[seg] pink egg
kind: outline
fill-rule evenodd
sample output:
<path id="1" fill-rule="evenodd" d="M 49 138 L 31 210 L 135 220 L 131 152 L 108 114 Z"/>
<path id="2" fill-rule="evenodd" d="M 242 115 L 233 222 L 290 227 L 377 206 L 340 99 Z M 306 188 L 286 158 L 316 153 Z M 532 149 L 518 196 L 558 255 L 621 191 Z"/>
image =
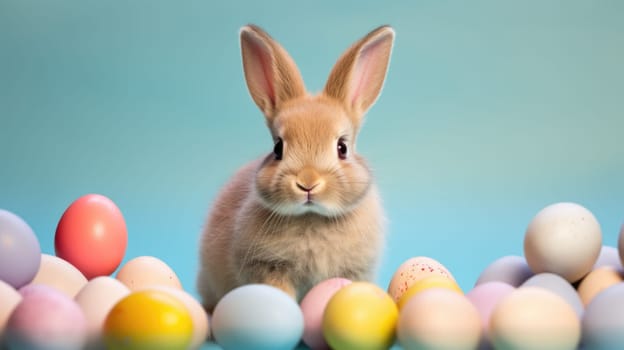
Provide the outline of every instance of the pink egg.
<path id="1" fill-rule="evenodd" d="M 484 338 L 487 337 L 486 331 L 489 327 L 489 322 L 492 312 L 500 300 L 515 290 L 515 288 L 507 283 L 495 281 L 479 284 L 467 293 L 466 296 L 476 308 L 479 313 L 484 332 Z"/>
<path id="2" fill-rule="evenodd" d="M 302 300 L 300 305 L 304 316 L 304 329 L 303 340 L 306 345 L 313 349 L 327 349 L 329 348 L 323 336 L 322 327 L 322 320 L 324 311 L 327 304 L 334 294 L 343 287 L 351 283 L 350 280 L 342 278 L 333 278 L 324 281 L 318 284 L 309 291 Z"/>
<path id="3" fill-rule="evenodd" d="M 7 323 L 6 331 L 8 348 L 13 349 L 82 349 L 86 341 L 86 319 L 80 308 L 73 300 L 54 288 L 43 285 L 29 285 L 20 289 L 22 300 L 13 311 Z"/>

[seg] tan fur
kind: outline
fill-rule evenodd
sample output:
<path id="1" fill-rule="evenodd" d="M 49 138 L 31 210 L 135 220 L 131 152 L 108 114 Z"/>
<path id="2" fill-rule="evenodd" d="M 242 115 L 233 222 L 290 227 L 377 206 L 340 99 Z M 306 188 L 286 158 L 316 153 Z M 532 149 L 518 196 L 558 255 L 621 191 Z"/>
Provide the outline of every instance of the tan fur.
<path id="1" fill-rule="evenodd" d="M 373 104 L 381 90 L 389 61 L 394 34 L 390 27 L 381 27 L 371 32 L 345 52 L 334 68 L 323 92 L 315 97 L 306 93 L 297 67 L 284 49 L 259 27 L 250 25 L 241 29 L 241 47 L 246 81 L 253 99 L 264 114 L 274 141 L 283 141 L 283 158 L 279 161 L 272 152 L 242 168 L 218 195 L 201 238 L 198 288 L 206 310 L 212 310 L 221 297 L 237 286 L 252 283 L 265 283 L 277 286 L 299 300 L 316 283 L 331 277 L 342 277 L 358 280 L 372 280 L 384 243 L 384 216 L 379 195 L 366 162 L 356 151 L 356 138 L 365 112 Z M 340 159 L 337 149 L 338 142 L 344 142 L 348 150 L 346 158 Z"/>

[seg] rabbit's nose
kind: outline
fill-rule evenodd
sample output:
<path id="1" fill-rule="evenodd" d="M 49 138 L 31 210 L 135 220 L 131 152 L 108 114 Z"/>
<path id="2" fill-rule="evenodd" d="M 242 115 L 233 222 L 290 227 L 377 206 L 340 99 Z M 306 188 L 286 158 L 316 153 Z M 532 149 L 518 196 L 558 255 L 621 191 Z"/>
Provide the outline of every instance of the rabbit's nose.
<path id="1" fill-rule="evenodd" d="M 305 168 L 299 172 L 296 179 L 296 187 L 303 191 L 309 192 L 323 184 L 323 180 L 319 173 L 315 170 L 311 168 Z"/>

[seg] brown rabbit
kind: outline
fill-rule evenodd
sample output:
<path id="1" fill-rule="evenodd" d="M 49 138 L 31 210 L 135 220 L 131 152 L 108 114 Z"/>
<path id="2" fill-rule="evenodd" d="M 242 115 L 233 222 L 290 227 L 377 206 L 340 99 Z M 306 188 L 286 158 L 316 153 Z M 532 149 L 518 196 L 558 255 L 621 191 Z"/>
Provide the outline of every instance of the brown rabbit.
<path id="1" fill-rule="evenodd" d="M 336 63 L 322 92 L 316 96 L 308 94 L 296 65 L 284 49 L 259 27 L 249 24 L 240 30 L 243 67 L 248 88 L 253 99 L 264 115 L 274 143 L 273 151 L 239 170 L 221 192 L 216 200 L 201 238 L 198 289 L 207 310 L 212 311 L 218 301 L 234 287 L 252 283 L 264 283 L 278 287 L 298 300 L 316 283 L 331 277 L 343 277 L 355 280 L 371 280 L 384 244 L 384 216 L 379 196 L 370 171 L 364 159 L 356 153 L 356 138 L 366 112 L 376 100 L 382 88 L 389 62 L 394 38 L 393 28 L 386 26 L 378 27 L 349 48 Z"/>

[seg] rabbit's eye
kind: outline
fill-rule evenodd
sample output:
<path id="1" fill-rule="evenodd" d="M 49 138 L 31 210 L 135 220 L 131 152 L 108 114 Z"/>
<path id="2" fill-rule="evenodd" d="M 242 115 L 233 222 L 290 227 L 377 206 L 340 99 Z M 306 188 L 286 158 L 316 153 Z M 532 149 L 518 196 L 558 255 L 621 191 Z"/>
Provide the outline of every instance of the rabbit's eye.
<path id="1" fill-rule="evenodd" d="M 283 142 L 281 138 L 279 138 L 275 144 L 273 152 L 274 152 L 275 158 L 277 160 L 281 160 L 283 155 Z"/>
<path id="2" fill-rule="evenodd" d="M 344 160 L 345 158 L 346 160 L 347 156 L 348 151 L 346 143 L 343 139 L 339 139 L 337 146 L 337 150 L 339 158 Z"/>

